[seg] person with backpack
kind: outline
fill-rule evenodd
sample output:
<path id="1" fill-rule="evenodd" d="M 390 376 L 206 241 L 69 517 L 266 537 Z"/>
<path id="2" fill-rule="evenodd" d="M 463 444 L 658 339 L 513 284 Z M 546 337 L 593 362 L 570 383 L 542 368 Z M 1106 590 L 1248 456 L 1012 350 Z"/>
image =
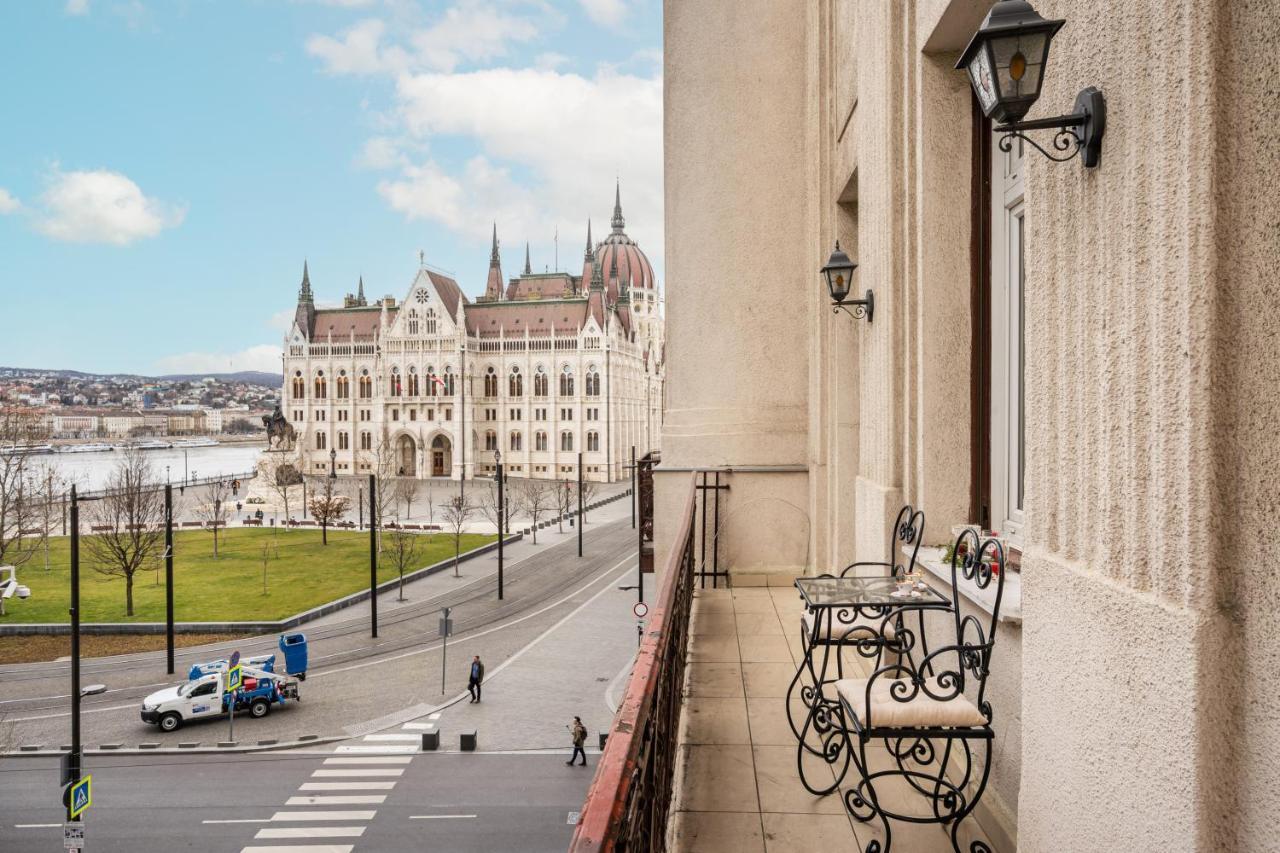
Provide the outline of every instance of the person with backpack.
<path id="1" fill-rule="evenodd" d="M 587 735 L 587 729 L 578 716 L 575 716 L 572 726 L 569 727 L 572 735 L 573 751 L 570 760 L 565 764 L 573 766 L 578 756 L 581 755 L 582 760 L 581 765 L 586 767 L 587 763 L 584 748 Z"/>

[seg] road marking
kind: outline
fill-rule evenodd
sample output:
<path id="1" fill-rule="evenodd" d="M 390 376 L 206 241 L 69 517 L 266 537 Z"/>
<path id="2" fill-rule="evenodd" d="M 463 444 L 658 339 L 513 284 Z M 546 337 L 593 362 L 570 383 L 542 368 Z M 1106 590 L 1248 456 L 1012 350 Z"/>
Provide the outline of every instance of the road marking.
<path id="1" fill-rule="evenodd" d="M 404 768 L 371 768 L 367 769 L 319 769 L 313 772 L 312 777 L 345 777 L 364 776 L 387 777 L 398 777 L 404 774 Z"/>
<path id="2" fill-rule="evenodd" d="M 50 828 L 62 826 L 60 823 L 47 823 L 43 824 L 16 824 L 14 825 L 16 829 L 43 828 Z"/>
<path id="3" fill-rule="evenodd" d="M 355 790 L 392 790 L 396 783 L 392 781 L 348 781 L 344 782 L 308 782 L 301 785 L 299 790 L 308 791 L 332 791 Z"/>
<path id="4" fill-rule="evenodd" d="M 412 756 L 386 755 L 379 756 L 372 755 L 360 758 L 352 757 L 331 757 L 324 760 L 323 764 L 407 764 L 412 760 Z"/>
<path id="5" fill-rule="evenodd" d="M 327 806 L 348 805 L 376 805 L 384 803 L 387 795 L 339 795 L 333 796 L 315 795 L 291 796 L 284 805 L 288 807 L 319 805 Z"/>
<path id="6" fill-rule="evenodd" d="M 411 815 L 409 819 L 469 819 L 478 817 L 474 814 L 458 814 L 454 815 Z"/>
<path id="7" fill-rule="evenodd" d="M 420 735 L 400 733 L 392 733 L 390 734 L 371 734 L 363 736 L 363 740 L 367 742 L 417 742 L 421 739 Z"/>
<path id="8" fill-rule="evenodd" d="M 349 827 L 297 827 L 263 828 L 255 835 L 255 839 L 317 838 L 328 837 L 361 837 L 367 827 L 351 826 Z"/>
<path id="9" fill-rule="evenodd" d="M 335 753 L 369 753 L 374 754 L 415 753 L 419 751 L 418 746 L 411 744 L 389 744 L 385 745 L 343 745 L 336 748 Z"/>
<path id="10" fill-rule="evenodd" d="M 431 722 L 422 723 L 414 722 L 406 723 L 402 726 L 403 729 L 412 730 L 429 730 L 435 728 L 435 723 Z"/>
<path id="11" fill-rule="evenodd" d="M 441 716 L 441 712 L 436 712 L 429 715 L 428 719 L 433 720 L 438 720 Z"/>
<path id="12" fill-rule="evenodd" d="M 372 820 L 376 813 L 375 809 L 365 811 L 313 811 L 285 812 L 281 811 L 274 813 L 270 821 L 275 822 L 285 821 L 292 822 L 298 822 L 318 820 L 365 821 Z"/>
<path id="13" fill-rule="evenodd" d="M 7 722 L 12 723 L 57 718 L 70 716 L 70 712 L 59 712 L 57 713 L 23 717 L 12 717 L 7 719 Z M 121 705 L 102 708 L 87 708 L 81 711 L 82 714 L 96 713 L 131 709 L 135 710 L 139 708 L 140 703 L 136 702 L 125 705 Z"/>
<path id="14" fill-rule="evenodd" d="M 354 845 L 273 845 L 269 846 L 249 846 L 242 849 L 241 853 L 351 853 Z"/>
<path id="15" fill-rule="evenodd" d="M 253 823 L 265 823 L 269 820 L 265 818 L 261 819 L 217 819 L 203 820 L 202 824 L 230 824 Z"/>

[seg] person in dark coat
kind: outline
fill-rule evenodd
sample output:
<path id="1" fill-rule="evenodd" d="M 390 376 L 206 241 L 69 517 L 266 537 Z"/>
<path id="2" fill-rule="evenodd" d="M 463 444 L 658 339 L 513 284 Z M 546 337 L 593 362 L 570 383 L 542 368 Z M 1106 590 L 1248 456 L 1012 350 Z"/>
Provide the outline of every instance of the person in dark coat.
<path id="1" fill-rule="evenodd" d="M 572 726 L 570 728 L 572 736 L 573 748 L 573 752 L 570 759 L 566 764 L 572 766 L 580 754 L 582 759 L 582 766 L 586 766 L 587 763 L 584 748 L 587 735 L 587 731 L 579 716 L 575 716 Z"/>
<path id="2" fill-rule="evenodd" d="M 473 659 L 470 668 L 468 684 L 468 690 L 471 695 L 470 703 L 477 703 L 481 701 L 481 690 L 484 674 L 484 666 L 477 654 Z"/>

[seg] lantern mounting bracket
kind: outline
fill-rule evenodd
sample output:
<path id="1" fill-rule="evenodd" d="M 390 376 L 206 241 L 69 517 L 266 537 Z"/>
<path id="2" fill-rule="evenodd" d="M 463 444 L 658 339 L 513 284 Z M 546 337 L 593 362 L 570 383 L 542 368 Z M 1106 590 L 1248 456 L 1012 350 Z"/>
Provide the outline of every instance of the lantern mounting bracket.
<path id="1" fill-rule="evenodd" d="M 832 302 L 833 313 L 843 310 L 855 319 L 866 319 L 869 323 L 873 321 L 874 307 L 874 298 L 872 289 L 867 289 L 863 299 L 846 299 Z"/>
<path id="2" fill-rule="evenodd" d="M 1087 87 L 1078 94 L 1072 113 L 1050 118 L 1012 122 L 994 127 L 994 132 L 1001 134 L 998 146 L 1002 152 L 1010 152 L 1014 138 L 1024 140 L 1047 158 L 1056 162 L 1065 162 L 1081 154 L 1083 164 L 1087 169 L 1100 165 L 1102 140 L 1105 130 L 1106 108 L 1102 93 L 1094 87 Z M 1064 154 L 1057 156 L 1028 136 L 1026 131 L 1057 129 L 1052 144 L 1054 150 Z"/>

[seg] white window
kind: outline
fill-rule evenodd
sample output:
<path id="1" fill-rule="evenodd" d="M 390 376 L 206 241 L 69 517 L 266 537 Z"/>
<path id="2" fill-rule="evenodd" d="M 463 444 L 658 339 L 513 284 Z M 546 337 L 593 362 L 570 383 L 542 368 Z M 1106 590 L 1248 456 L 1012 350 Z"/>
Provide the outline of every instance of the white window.
<path id="1" fill-rule="evenodd" d="M 1026 470 L 1025 447 L 1025 341 L 1024 306 L 1025 279 L 1023 145 L 1017 140 L 1007 154 L 995 147 L 992 160 L 991 331 L 991 526 L 1003 535 L 1020 538 L 1025 524 L 1024 505 Z M 992 145 L 997 145 L 998 137 L 992 134 Z"/>

